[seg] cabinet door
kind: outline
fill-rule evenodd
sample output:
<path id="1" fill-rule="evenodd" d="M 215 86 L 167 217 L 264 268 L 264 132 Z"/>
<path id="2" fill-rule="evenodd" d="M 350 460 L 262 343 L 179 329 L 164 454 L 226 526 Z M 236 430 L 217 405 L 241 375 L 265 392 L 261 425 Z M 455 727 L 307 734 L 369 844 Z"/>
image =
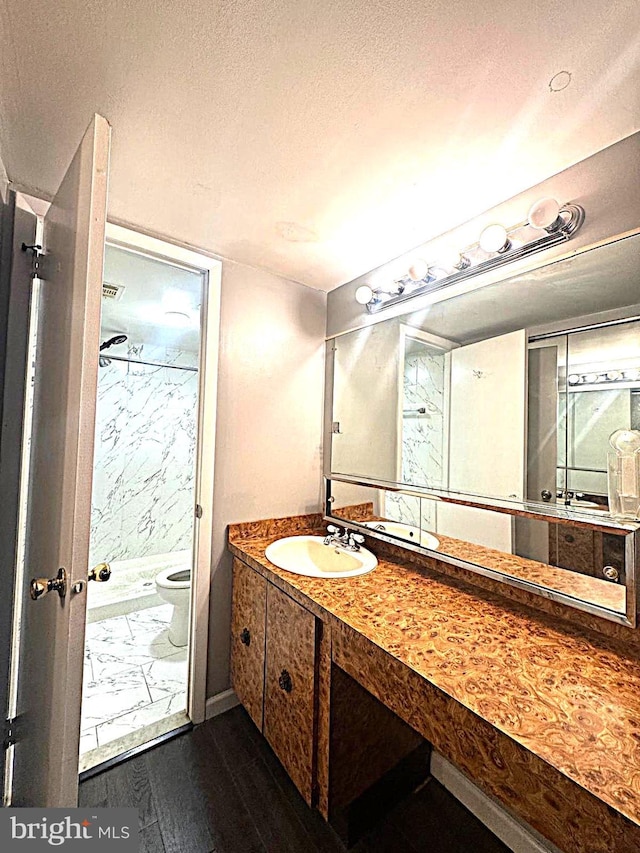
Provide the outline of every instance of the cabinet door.
<path id="1" fill-rule="evenodd" d="M 232 624 L 231 655 L 231 675 L 233 687 L 238 698 L 260 730 L 263 726 L 264 670 L 265 656 L 265 626 L 267 581 L 261 576 L 238 559 L 233 559 Z"/>
<path id="2" fill-rule="evenodd" d="M 594 531 L 561 524 L 557 524 L 557 566 L 588 575 L 595 575 L 595 548 Z"/>
<path id="3" fill-rule="evenodd" d="M 316 619 L 312 614 L 270 583 L 267 592 L 267 650 L 265 690 L 264 734 L 291 778 L 307 802 L 311 805 L 313 782 L 313 757 L 315 706 Z"/>

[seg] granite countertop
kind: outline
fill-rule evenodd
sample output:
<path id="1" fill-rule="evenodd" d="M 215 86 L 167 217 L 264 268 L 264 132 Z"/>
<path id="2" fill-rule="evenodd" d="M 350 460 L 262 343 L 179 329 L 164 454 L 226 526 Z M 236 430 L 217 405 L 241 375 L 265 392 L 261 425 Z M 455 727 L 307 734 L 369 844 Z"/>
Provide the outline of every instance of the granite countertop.
<path id="1" fill-rule="evenodd" d="M 319 532 L 316 526 L 301 518 L 295 526 L 266 527 L 260 523 L 230 526 L 229 550 L 310 608 L 348 625 L 441 690 L 640 826 L 640 660 L 631 652 L 606 639 L 600 639 L 562 621 L 456 579 L 424 567 L 379 558 L 378 566 L 371 574 L 347 579 L 320 579 L 296 575 L 273 566 L 265 557 L 266 546 L 285 535 Z"/>

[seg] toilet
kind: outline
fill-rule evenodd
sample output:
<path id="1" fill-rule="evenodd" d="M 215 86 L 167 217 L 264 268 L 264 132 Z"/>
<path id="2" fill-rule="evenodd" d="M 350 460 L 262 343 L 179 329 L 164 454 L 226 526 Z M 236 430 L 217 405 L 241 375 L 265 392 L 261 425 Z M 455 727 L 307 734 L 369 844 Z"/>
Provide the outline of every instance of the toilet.
<path id="1" fill-rule="evenodd" d="M 170 641 L 174 646 L 182 647 L 188 644 L 191 576 L 191 569 L 178 569 L 174 566 L 160 572 L 155 579 L 157 592 L 161 599 L 174 606 L 168 635 Z"/>

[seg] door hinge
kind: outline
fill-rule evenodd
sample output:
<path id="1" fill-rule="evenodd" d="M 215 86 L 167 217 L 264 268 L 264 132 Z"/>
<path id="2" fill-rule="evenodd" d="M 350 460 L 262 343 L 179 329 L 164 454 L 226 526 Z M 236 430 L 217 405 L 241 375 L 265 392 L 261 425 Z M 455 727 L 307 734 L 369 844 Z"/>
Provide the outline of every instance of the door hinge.
<path id="1" fill-rule="evenodd" d="M 195 508 L 195 514 L 196 518 L 201 519 L 203 515 L 203 509 L 201 505 L 196 503 Z"/>
<path id="2" fill-rule="evenodd" d="M 37 278 L 43 280 L 47 279 L 43 269 L 44 256 L 42 245 L 38 244 L 28 245 L 23 242 L 20 249 L 24 252 L 32 252 L 32 278 Z"/>
<path id="3" fill-rule="evenodd" d="M 18 742 L 17 729 L 17 718 L 5 720 L 4 728 L 3 749 L 7 750 L 10 746 L 14 745 Z"/>

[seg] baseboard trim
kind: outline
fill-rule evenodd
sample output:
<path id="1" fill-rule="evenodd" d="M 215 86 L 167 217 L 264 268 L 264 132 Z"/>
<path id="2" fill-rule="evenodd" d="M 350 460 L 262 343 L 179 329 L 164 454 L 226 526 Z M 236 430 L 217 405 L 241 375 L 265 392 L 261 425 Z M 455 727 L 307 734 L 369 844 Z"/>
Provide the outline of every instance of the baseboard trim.
<path id="1" fill-rule="evenodd" d="M 238 699 L 233 689 L 228 689 L 207 699 L 205 713 L 205 719 L 210 719 L 223 713 L 235 707 L 240 704 Z"/>
<path id="2" fill-rule="evenodd" d="M 519 853 L 562 853 L 559 849 L 541 836 L 531 827 L 523 825 L 491 798 L 485 794 L 451 763 L 434 750 L 431 759 L 431 774 L 441 784 L 505 844 L 510 849 Z"/>

